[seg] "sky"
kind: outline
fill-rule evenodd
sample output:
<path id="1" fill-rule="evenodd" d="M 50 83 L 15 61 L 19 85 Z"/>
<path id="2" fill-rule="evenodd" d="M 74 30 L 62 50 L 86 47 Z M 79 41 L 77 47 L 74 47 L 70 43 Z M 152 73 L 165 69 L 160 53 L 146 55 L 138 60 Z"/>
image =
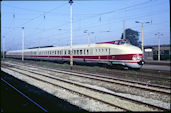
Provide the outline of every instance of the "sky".
<path id="1" fill-rule="evenodd" d="M 143 22 L 143 37 L 144 45 L 158 45 L 158 36 L 160 36 L 160 44 L 170 44 L 170 9 L 169 0 L 73 0 L 72 9 L 72 15 L 73 19 L 72 26 L 72 31 L 73 45 L 88 44 L 88 33 L 90 38 L 90 43 L 103 42 L 108 41 L 119 40 L 124 29 L 131 28 L 131 29 L 140 32 L 139 41 L 141 41 L 142 24 Z M 24 27 L 24 43 L 25 49 L 31 47 L 52 45 L 57 46 L 63 46 L 70 45 L 70 5 L 67 0 L 62 0 L 58 1 L 52 0 L 54 1 L 1 1 L 1 52 L 4 44 L 4 50 L 17 50 L 22 48 L 22 42 L 23 32 L 22 27 Z M 134 23 L 135 21 L 138 21 L 142 23 Z M 154 35 L 158 33 L 163 35 Z M 147 24 L 146 22 L 151 22 Z M 87 33 L 84 33 L 85 30 Z"/>

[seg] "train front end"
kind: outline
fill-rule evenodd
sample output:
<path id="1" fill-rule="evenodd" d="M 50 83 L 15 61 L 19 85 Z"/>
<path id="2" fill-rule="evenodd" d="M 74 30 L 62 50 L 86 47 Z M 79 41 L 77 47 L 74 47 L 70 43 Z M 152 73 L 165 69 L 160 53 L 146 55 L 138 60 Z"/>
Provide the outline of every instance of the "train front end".
<path id="1" fill-rule="evenodd" d="M 145 62 L 144 61 L 143 54 L 142 50 L 138 47 L 128 44 L 123 45 L 124 47 L 125 54 L 126 53 L 129 55 L 128 60 L 128 62 L 125 62 L 125 66 L 136 69 L 139 69 L 143 67 L 141 66 L 143 66 Z"/>
<path id="2" fill-rule="evenodd" d="M 141 54 L 133 54 L 132 57 L 132 61 L 128 62 L 125 63 L 125 66 L 136 69 L 138 69 L 142 68 L 142 67 L 144 64 L 145 63 L 143 59 L 143 55 Z"/>
<path id="3" fill-rule="evenodd" d="M 112 64 L 120 64 L 126 67 L 137 69 L 143 68 L 141 67 L 144 65 L 143 54 L 142 50 L 140 48 L 130 44 L 129 41 L 125 40 L 118 40 L 116 41 L 115 41 L 111 48 L 112 49 L 111 54 Z"/>

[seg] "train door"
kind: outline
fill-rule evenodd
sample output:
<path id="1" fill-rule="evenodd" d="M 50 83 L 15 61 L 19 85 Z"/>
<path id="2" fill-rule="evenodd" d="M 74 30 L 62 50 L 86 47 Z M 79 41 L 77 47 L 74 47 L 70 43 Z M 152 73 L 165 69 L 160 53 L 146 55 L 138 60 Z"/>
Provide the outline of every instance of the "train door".
<path id="1" fill-rule="evenodd" d="M 108 62 L 110 59 L 110 48 L 109 48 L 107 54 L 108 54 L 107 57 Z"/>

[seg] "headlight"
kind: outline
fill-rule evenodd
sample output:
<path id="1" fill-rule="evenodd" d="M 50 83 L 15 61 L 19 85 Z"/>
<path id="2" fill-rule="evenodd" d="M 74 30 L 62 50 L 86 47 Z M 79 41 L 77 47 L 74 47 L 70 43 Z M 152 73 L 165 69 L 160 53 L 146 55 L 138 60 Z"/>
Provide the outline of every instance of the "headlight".
<path id="1" fill-rule="evenodd" d="M 137 55 L 133 55 L 132 60 L 142 60 L 142 56 Z"/>
<path id="2" fill-rule="evenodd" d="M 132 60 L 137 60 L 137 56 L 135 55 L 133 55 Z"/>

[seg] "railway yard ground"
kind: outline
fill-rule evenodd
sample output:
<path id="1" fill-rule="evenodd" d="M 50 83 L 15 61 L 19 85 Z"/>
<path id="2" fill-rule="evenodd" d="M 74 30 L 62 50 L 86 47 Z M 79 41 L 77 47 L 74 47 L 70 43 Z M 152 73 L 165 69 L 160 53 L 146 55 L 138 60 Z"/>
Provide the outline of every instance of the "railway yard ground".
<path id="1" fill-rule="evenodd" d="M 100 66 L 74 65 L 72 70 L 70 70 L 70 67 L 67 63 L 61 64 L 55 62 L 39 61 L 26 60 L 23 62 L 18 59 L 11 59 L 7 58 L 1 60 L 1 83 L 2 81 L 1 90 L 1 111 L 57 111 L 77 111 L 81 112 L 90 111 L 166 111 L 170 112 L 171 92 L 170 88 L 171 84 L 170 67 L 169 62 L 162 62 L 162 65 L 159 65 L 154 62 L 145 64 L 141 70 L 133 70 L 121 69 L 110 67 Z M 30 102 L 29 99 L 25 99 L 19 94 L 7 85 L 6 82 L 10 83 L 10 84 L 33 100 L 35 102 Z M 14 103 L 16 100 L 17 97 L 17 103 Z"/>

